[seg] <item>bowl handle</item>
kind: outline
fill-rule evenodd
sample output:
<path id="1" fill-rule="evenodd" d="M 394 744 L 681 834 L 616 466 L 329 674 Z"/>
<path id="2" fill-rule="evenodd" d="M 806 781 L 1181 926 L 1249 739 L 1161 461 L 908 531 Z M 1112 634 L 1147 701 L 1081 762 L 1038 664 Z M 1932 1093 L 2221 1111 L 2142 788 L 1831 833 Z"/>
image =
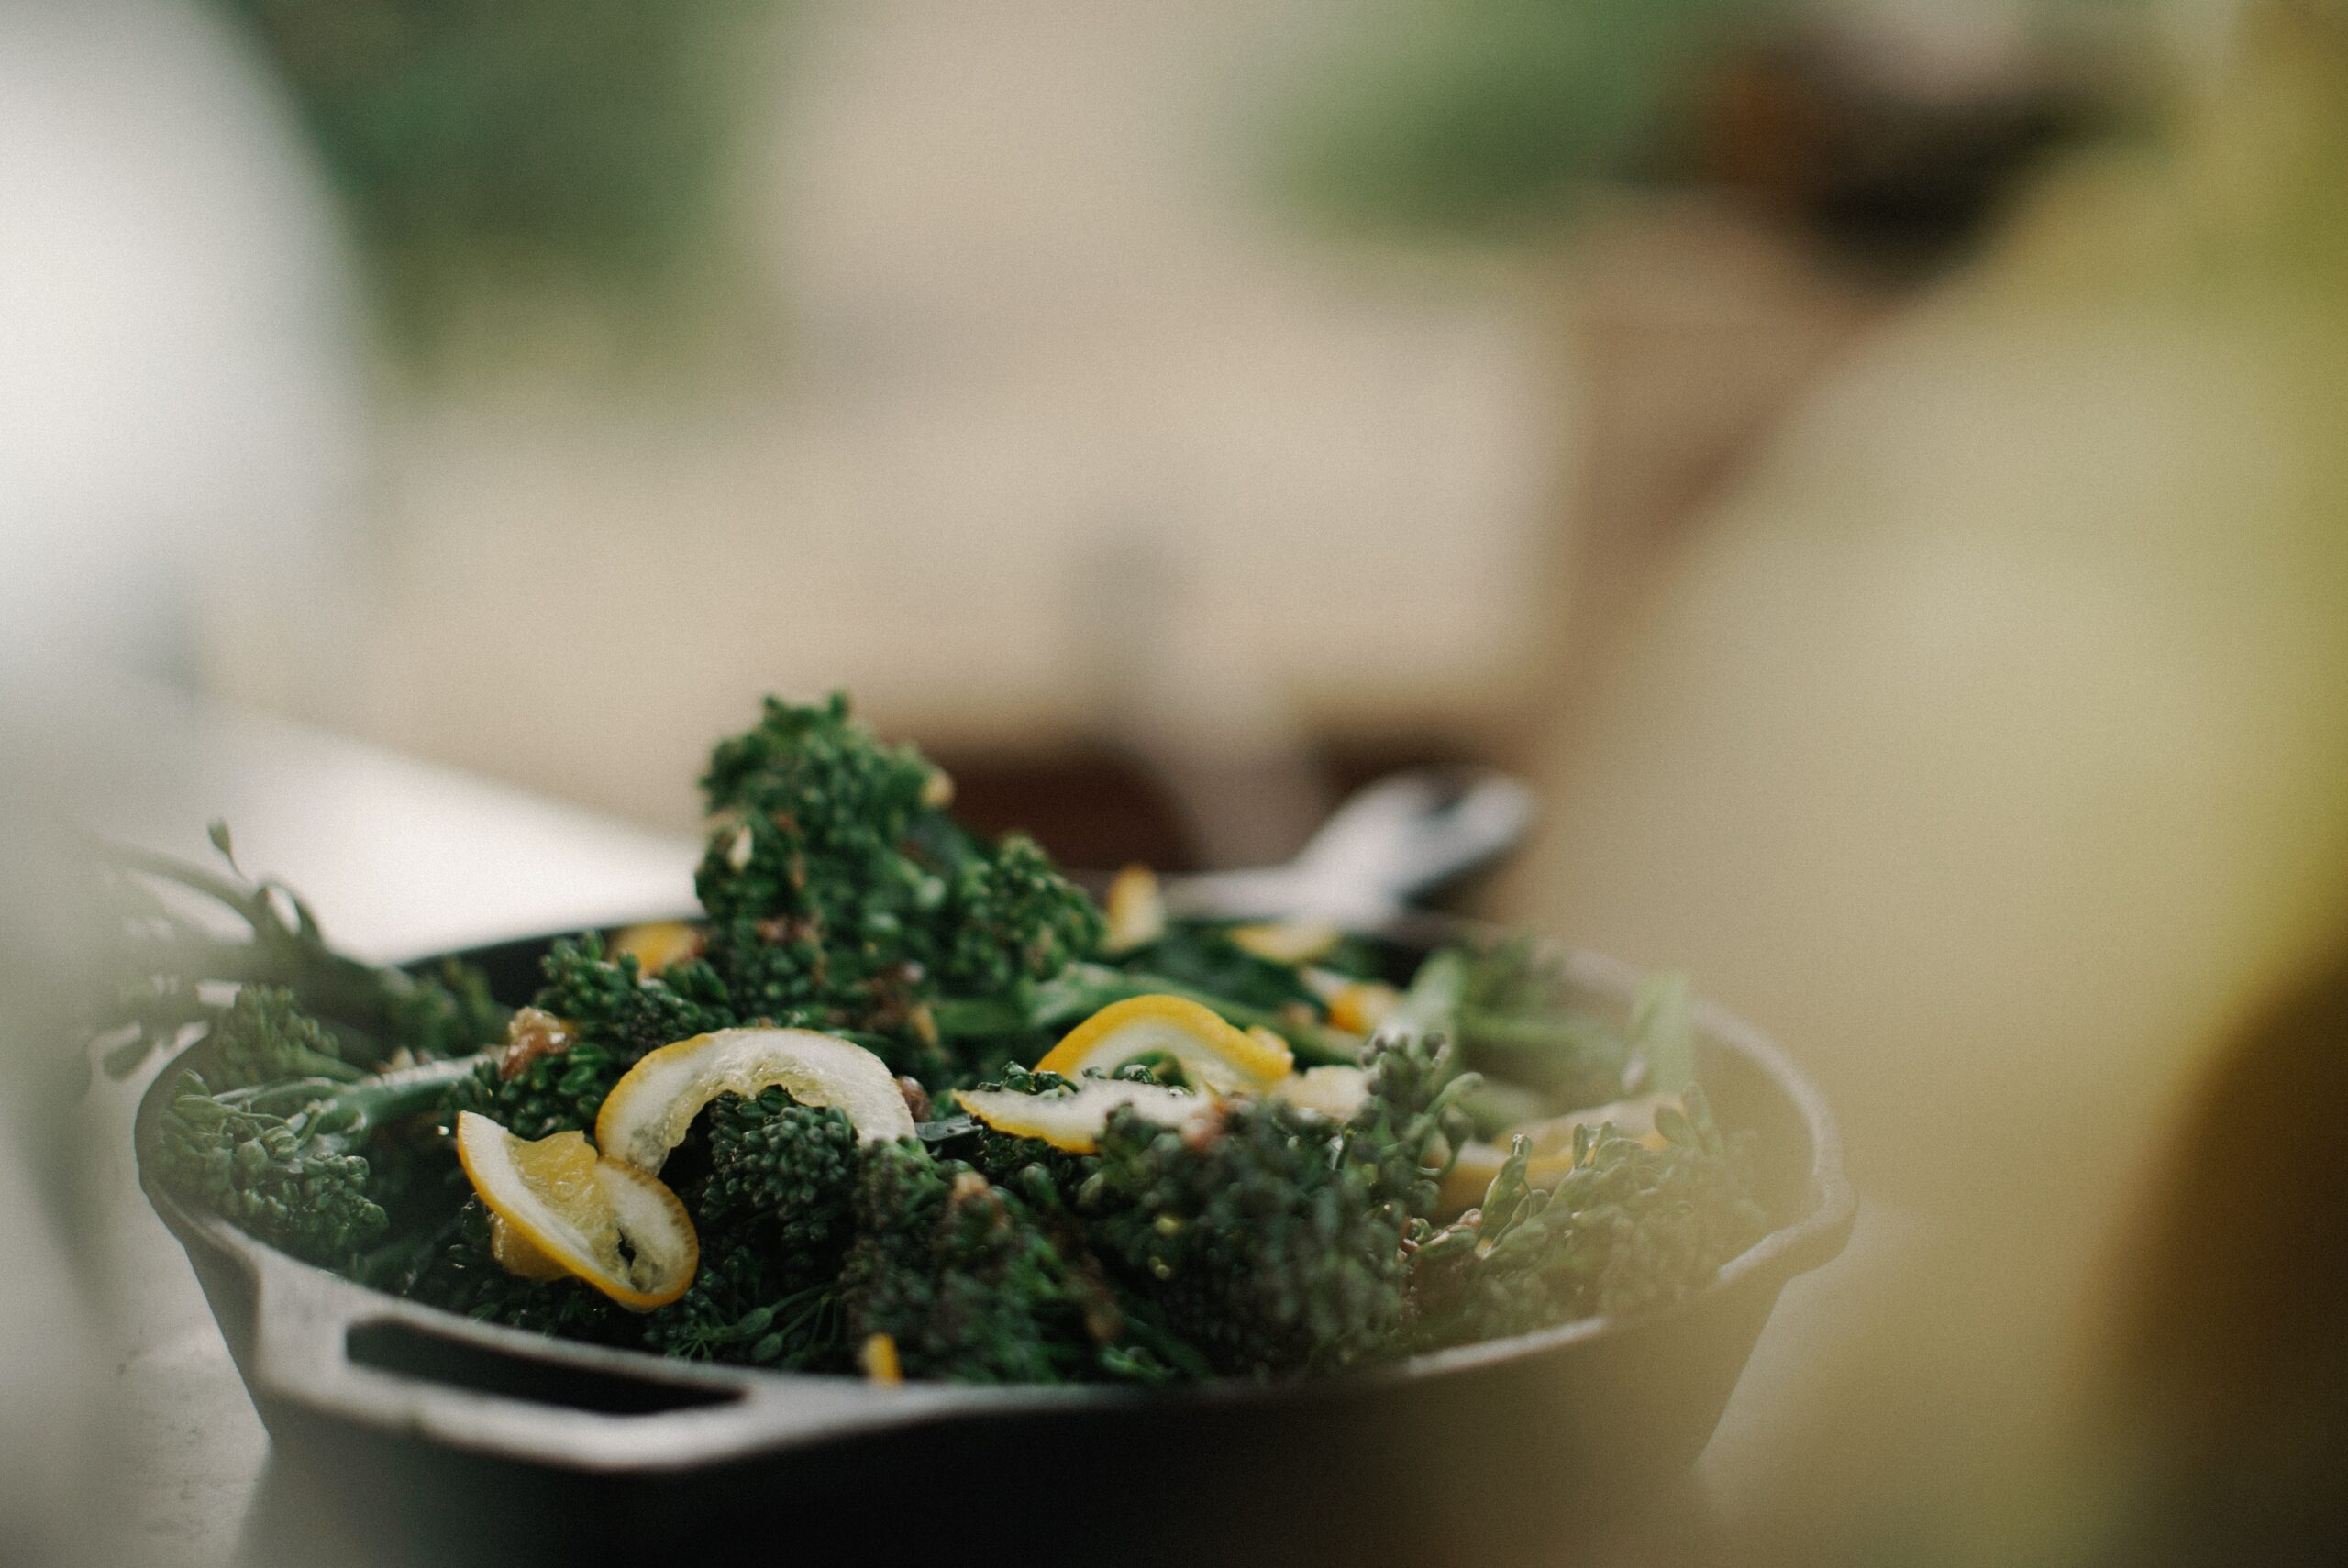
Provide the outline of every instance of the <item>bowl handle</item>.
<path id="1" fill-rule="evenodd" d="M 264 1413 L 277 1404 L 486 1454 L 591 1469 L 637 1470 L 702 1463 L 781 1442 L 805 1442 L 920 1419 L 963 1401 L 926 1385 L 880 1388 L 846 1378 L 753 1376 L 730 1369 L 652 1362 L 632 1354 L 463 1320 L 378 1295 L 316 1269 L 265 1254 L 260 1258 L 248 1375 Z"/>

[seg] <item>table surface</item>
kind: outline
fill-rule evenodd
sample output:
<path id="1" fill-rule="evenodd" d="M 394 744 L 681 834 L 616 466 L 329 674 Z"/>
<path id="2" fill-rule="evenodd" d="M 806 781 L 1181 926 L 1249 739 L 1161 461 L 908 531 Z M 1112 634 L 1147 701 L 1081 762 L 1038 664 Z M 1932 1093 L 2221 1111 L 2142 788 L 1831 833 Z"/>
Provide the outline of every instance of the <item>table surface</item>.
<path id="1" fill-rule="evenodd" d="M 695 845 L 466 775 L 282 722 L 214 712 L 150 693 L 126 695 L 116 723 L 89 727 L 59 761 L 91 823 L 119 837 L 192 856 L 203 852 L 205 812 L 231 818 L 243 863 L 300 887 L 339 943 L 377 959 L 393 959 L 505 936 L 630 918 L 689 906 Z M 103 1314 L 127 1483 L 115 1492 L 100 1560 L 133 1568 L 260 1564 L 332 1548 L 331 1522 L 298 1519 L 267 1485 L 269 1445 L 181 1251 L 142 1200 L 128 1156 L 127 1123 L 140 1084 L 102 1084 L 84 1104 L 89 1147 L 105 1152 L 93 1179 L 96 1261 L 112 1299 Z M 1731 1511 L 1798 1402 L 1808 1369 L 1833 1353 L 1842 1294 L 1833 1287 L 1897 1244 L 1898 1221 L 1868 1210 L 1844 1260 L 1789 1286 L 1694 1477 L 1696 1512 Z M 157 745 L 181 760 L 169 778 L 121 763 Z"/>

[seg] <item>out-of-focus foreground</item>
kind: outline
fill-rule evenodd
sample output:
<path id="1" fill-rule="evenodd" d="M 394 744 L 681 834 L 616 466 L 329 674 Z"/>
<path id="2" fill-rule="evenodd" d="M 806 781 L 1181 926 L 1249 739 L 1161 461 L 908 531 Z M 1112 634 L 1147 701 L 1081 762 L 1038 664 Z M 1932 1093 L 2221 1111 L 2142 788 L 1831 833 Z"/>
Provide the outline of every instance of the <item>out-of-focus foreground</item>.
<path id="1" fill-rule="evenodd" d="M 109 1398 L 109 1300 L 136 1268 L 89 1240 L 120 1165 L 100 1110 L 53 1109 L 76 955 L 56 869 L 83 826 L 189 851 L 219 811 L 268 872 L 371 899 L 412 867 L 418 919 L 346 912 L 381 953 L 643 911 L 705 745 L 769 690 L 853 690 L 867 718 L 942 756 L 982 825 L 1028 824 L 1073 864 L 1231 865 L 1285 855 L 1346 786 L 1395 764 L 1474 758 L 1527 771 L 1545 799 L 1534 844 L 1465 905 L 1695 979 L 1814 1070 L 1844 1121 L 1866 1210 L 1851 1258 L 1798 1288 L 1702 1470 L 1704 1540 L 1606 1549 L 1804 1562 L 2200 1559 L 2271 1529 L 2278 1551 L 2338 1541 L 2309 1461 L 2348 1425 L 2340 1341 L 2288 1240 L 2338 1233 L 2321 1090 L 2348 1053 L 2326 985 L 2348 911 L 2348 10 L 2333 0 L 2132 6 L 1924 0 L 1202 4 L 516 5 L 491 21 L 416 0 L 34 0 L 0 20 L 0 638 L 6 872 L 0 1234 L 16 1256 L 4 1382 L 61 1437 L 1 1454 L 0 1530 L 68 1562 L 115 1449 L 155 1470 L 153 1384 Z M 200 1506 L 150 1486 L 134 1509 L 161 1562 L 228 1546 L 173 1530 Z M 491 872 L 427 858 L 494 819 L 544 825 Z M 501 785 L 561 799 L 506 819 Z M 433 878 L 477 890 L 432 919 Z"/>

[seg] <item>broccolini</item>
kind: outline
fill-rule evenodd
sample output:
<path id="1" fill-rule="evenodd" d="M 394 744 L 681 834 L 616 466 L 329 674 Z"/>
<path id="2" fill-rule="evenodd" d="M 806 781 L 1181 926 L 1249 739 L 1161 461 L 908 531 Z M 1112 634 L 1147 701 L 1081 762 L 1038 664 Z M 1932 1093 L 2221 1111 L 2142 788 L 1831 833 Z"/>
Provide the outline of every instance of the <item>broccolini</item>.
<path id="1" fill-rule="evenodd" d="M 1395 955 L 1362 939 L 1314 943 L 1312 963 L 1210 925 L 1176 922 L 1129 951 L 1105 953 L 1102 915 L 1031 840 L 980 841 L 945 814 L 946 778 L 912 750 L 875 741 L 837 698 L 812 707 L 769 701 L 754 728 L 718 744 L 703 783 L 714 824 L 696 879 L 705 918 L 655 951 L 587 933 L 552 944 L 531 1007 L 511 1015 L 461 966 L 424 977 L 355 963 L 327 948 L 308 909 L 277 885 L 134 859 L 124 880 L 141 967 L 113 1018 L 119 1062 L 199 1025 L 209 1036 L 161 1120 L 161 1171 L 178 1190 L 296 1256 L 426 1302 L 512 1327 L 685 1357 L 839 1374 L 884 1365 L 910 1376 L 991 1382 L 1174 1381 L 1308 1376 L 1591 1314 L 1649 1310 L 1699 1286 L 1765 1228 L 1737 1143 L 1714 1126 L 1693 1071 L 1684 988 L 1658 987 L 1626 1027 L 1579 1010 L 1564 976 L 1525 945 L 1456 949 L 1428 957 L 1368 1041 L 1324 1001 Z M 815 1086 L 738 1085 L 677 1120 L 659 1176 L 690 1218 L 698 1270 L 634 1309 L 516 1240 L 511 1211 L 456 1163 L 449 1132 L 471 1110 L 525 1142 L 593 1131 L 613 1087 L 655 1050 L 703 1033 L 763 1028 L 819 1030 L 874 1053 L 887 1071 L 849 1053 L 905 1139 L 855 1122 Z M 1263 1077 L 1189 1082 L 1181 1054 L 1138 1053 L 1106 1084 L 1035 1070 L 1062 1032 L 1110 1004 L 1153 994 L 1203 1003 L 1224 1036 L 1270 1029 L 1305 1063 L 1335 1064 L 1306 1096 Z M 1522 1146 L 1467 1214 L 1444 1213 L 1445 1178 L 1474 1136 L 1637 1091 L 1681 1099 L 1655 1114 L 1664 1146 L 1585 1131 L 1564 1170 L 1542 1168 Z M 986 1088 L 1024 1115 L 1074 1099 L 1091 1130 L 956 1115 L 946 1091 Z M 139 878 L 174 883 L 230 910 L 249 935 L 227 940 L 140 890 Z"/>
<path id="2" fill-rule="evenodd" d="M 165 1169 L 173 1184 L 255 1235 L 310 1262 L 345 1265 L 382 1237 L 389 1224 L 385 1209 L 370 1192 L 371 1165 L 360 1152 L 379 1127 L 437 1107 L 471 1063 L 460 1059 L 365 1077 L 341 1062 L 323 1027 L 294 1009 L 288 992 L 254 985 L 240 991 L 214 1027 L 213 1077 L 184 1069 L 161 1123 L 161 1147 Z"/>

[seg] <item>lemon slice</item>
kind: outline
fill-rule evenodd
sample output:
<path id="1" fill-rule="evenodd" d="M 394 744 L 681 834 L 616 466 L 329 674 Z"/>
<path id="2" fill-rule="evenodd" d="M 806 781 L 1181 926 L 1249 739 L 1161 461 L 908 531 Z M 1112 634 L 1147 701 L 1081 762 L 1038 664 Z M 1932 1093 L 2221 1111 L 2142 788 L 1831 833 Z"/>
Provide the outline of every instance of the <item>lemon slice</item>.
<path id="1" fill-rule="evenodd" d="M 1509 1143 L 1521 1135 L 1531 1139 L 1531 1156 L 1525 1175 L 1534 1187 L 1554 1187 L 1572 1167 L 1575 1130 L 1611 1122 L 1619 1132 L 1658 1149 L 1667 1142 L 1656 1129 L 1656 1111 L 1665 1105 L 1678 1106 L 1678 1097 L 1657 1094 L 1604 1104 L 1512 1128 L 1503 1137 Z M 1443 1181 L 1438 1206 L 1448 1210 L 1477 1205 L 1508 1158 L 1507 1147 L 1474 1140 L 1462 1145 L 1456 1162 Z"/>
<path id="2" fill-rule="evenodd" d="M 996 1132 L 1039 1140 L 1067 1153 L 1088 1153 L 1096 1149 L 1112 1112 L 1129 1106 L 1146 1119 L 1171 1127 L 1184 1127 L 1213 1115 L 1216 1103 L 1213 1099 L 1151 1083 L 1089 1078 L 1073 1095 L 1030 1095 L 1006 1089 L 960 1090 L 955 1097 L 964 1110 Z"/>
<path id="3" fill-rule="evenodd" d="M 1272 962 L 1291 966 L 1307 964 L 1326 955 L 1343 939 L 1343 932 L 1332 922 L 1312 920 L 1282 920 L 1232 927 L 1225 933 L 1231 942 L 1249 954 Z"/>
<path id="4" fill-rule="evenodd" d="M 526 1279 L 544 1282 L 570 1276 L 570 1271 L 560 1262 L 532 1243 L 524 1232 L 493 1211 L 490 1218 L 492 1258 L 509 1273 Z"/>
<path id="5" fill-rule="evenodd" d="M 671 966 L 699 955 L 703 946 L 703 934 L 686 922 L 662 921 L 631 925 L 614 935 L 610 951 L 614 959 L 628 954 L 637 956 L 641 976 L 654 977 Z"/>
<path id="6" fill-rule="evenodd" d="M 520 1140 L 486 1116 L 460 1111 L 455 1133 L 460 1160 L 476 1192 L 493 1217 L 493 1246 L 501 1263 L 526 1277 L 548 1278 L 555 1270 L 581 1278 L 631 1310 L 646 1311 L 679 1298 L 692 1283 L 700 1260 L 697 1236 L 682 1203 L 657 1177 L 598 1154 L 581 1132 L 566 1132 L 536 1141 Z"/>
<path id="7" fill-rule="evenodd" d="M 837 1108 L 848 1118 L 860 1143 L 915 1137 L 915 1124 L 893 1075 L 875 1054 L 851 1043 L 807 1030 L 741 1028 L 697 1035 L 654 1050 L 638 1061 L 611 1089 L 598 1113 L 594 1139 L 605 1154 L 656 1175 L 703 1107 L 722 1092 L 752 1097 L 767 1087 L 780 1086 L 802 1105 Z"/>
<path id="8" fill-rule="evenodd" d="M 1323 1003 L 1331 1027 L 1366 1036 L 1376 1031 L 1403 1000 L 1401 991 L 1382 982 L 1360 980 L 1323 968 L 1308 967 L 1301 974 L 1306 985 Z"/>
<path id="9" fill-rule="evenodd" d="M 1349 1121 L 1368 1098 L 1368 1073 L 1360 1067 L 1339 1065 L 1316 1066 L 1279 1081 L 1271 1090 L 1272 1096 L 1338 1121 Z"/>
<path id="10" fill-rule="evenodd" d="M 895 1338 L 889 1333 L 879 1332 L 868 1336 L 858 1353 L 858 1364 L 872 1383 L 896 1386 L 904 1380 Z"/>
<path id="11" fill-rule="evenodd" d="M 1150 994 L 1120 1000 L 1099 1010 L 1071 1030 L 1036 1066 L 1073 1079 L 1091 1071 L 1107 1076 L 1128 1062 L 1157 1052 L 1171 1056 L 1193 1084 L 1216 1092 L 1263 1089 L 1291 1075 L 1294 1061 L 1285 1043 L 1268 1030 L 1239 1031 L 1202 1003 L 1172 995 Z"/>
<path id="12" fill-rule="evenodd" d="M 1105 900 L 1106 936 L 1102 948 L 1110 954 L 1121 953 L 1153 943 L 1166 934 L 1167 920 L 1163 897 L 1156 876 L 1146 866 L 1135 864 L 1125 867 L 1111 882 Z"/>

